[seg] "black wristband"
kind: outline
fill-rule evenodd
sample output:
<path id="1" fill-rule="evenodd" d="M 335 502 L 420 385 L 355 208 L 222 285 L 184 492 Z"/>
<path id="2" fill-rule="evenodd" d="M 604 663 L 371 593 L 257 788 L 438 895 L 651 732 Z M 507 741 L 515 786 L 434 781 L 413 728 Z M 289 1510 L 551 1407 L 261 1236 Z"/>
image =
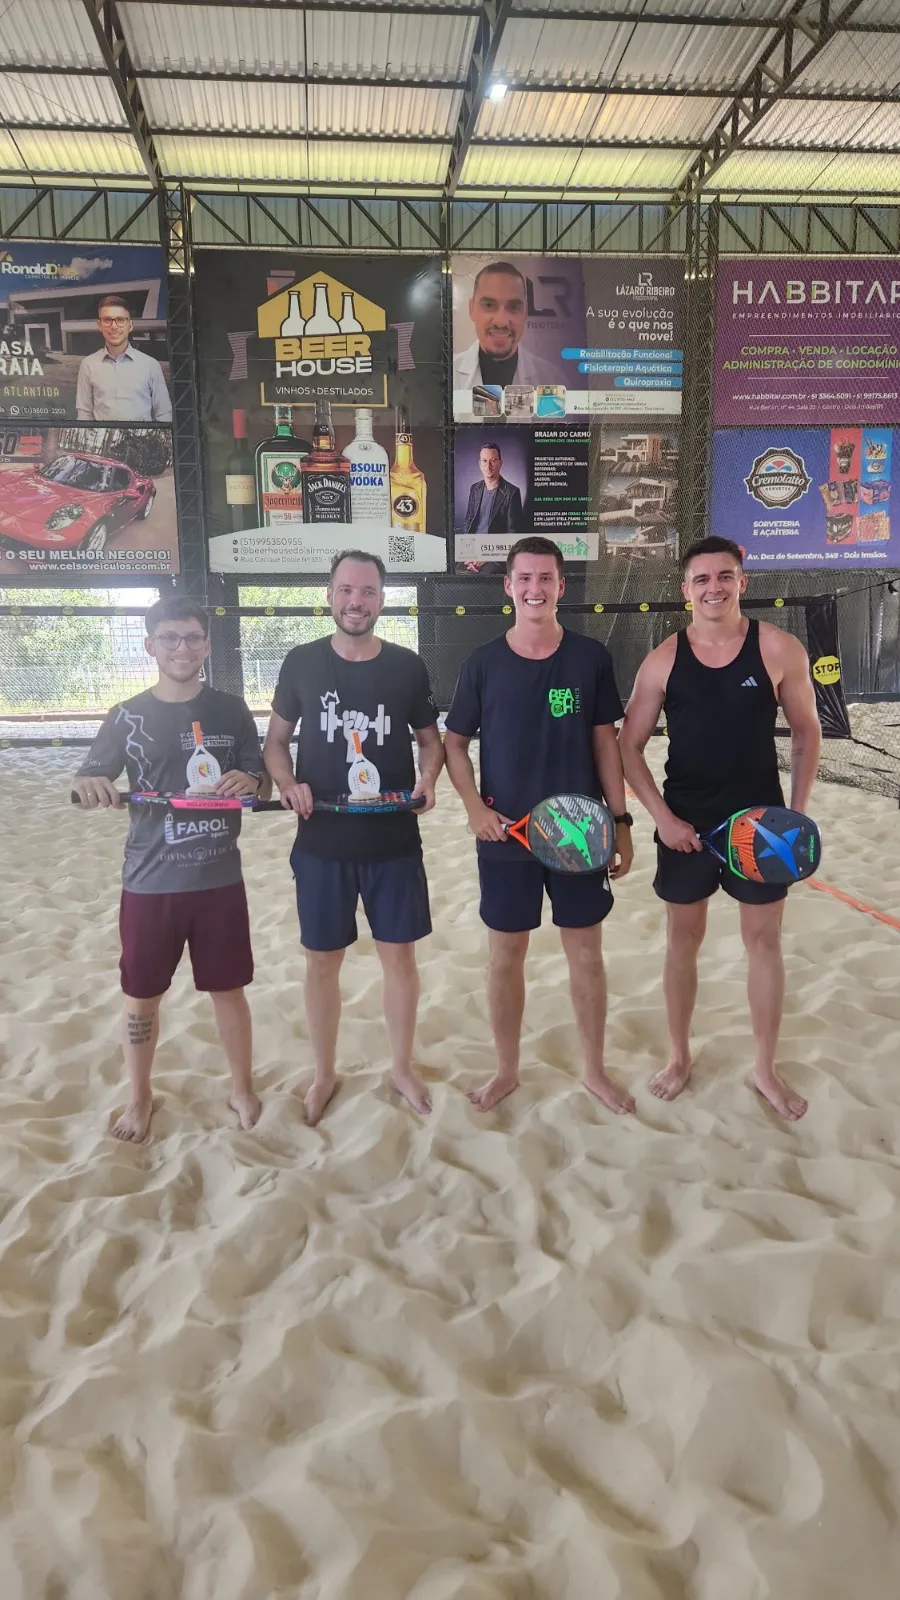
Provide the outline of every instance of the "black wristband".
<path id="1" fill-rule="evenodd" d="M 625 825 L 630 828 L 633 827 L 633 816 L 627 811 L 619 815 L 613 817 L 615 825 Z"/>

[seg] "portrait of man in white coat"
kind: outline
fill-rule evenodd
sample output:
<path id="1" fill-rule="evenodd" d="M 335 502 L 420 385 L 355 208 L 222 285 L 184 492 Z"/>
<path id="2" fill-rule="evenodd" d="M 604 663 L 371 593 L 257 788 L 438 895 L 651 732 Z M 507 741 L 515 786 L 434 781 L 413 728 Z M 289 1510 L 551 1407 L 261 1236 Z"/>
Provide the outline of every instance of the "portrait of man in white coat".
<path id="1" fill-rule="evenodd" d="M 527 342 L 528 300 L 526 280 L 521 271 L 511 262 L 498 261 L 483 267 L 476 276 L 467 310 L 476 336 L 473 342 L 454 358 L 454 389 L 458 391 L 491 385 L 503 388 L 509 385 L 557 385 L 565 382 L 564 370 L 530 351 Z"/>

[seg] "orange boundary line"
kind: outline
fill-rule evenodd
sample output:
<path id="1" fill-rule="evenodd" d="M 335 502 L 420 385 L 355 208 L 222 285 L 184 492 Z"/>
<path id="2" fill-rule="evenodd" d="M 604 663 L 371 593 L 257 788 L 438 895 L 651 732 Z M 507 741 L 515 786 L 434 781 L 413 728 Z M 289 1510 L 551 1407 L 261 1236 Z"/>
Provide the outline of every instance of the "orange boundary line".
<path id="1" fill-rule="evenodd" d="M 810 878 L 806 881 L 810 887 L 821 892 L 825 892 L 837 900 L 859 911 L 900 932 L 900 920 L 863 902 L 856 900 L 842 891 L 820 879 Z"/>

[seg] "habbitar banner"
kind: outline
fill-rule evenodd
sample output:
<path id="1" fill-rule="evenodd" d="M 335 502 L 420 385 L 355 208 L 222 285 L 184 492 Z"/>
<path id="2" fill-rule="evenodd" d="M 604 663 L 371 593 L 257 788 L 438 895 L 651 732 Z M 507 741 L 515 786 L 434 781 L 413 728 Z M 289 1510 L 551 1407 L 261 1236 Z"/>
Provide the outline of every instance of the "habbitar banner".
<path id="1" fill-rule="evenodd" d="M 163 253 L 158 245 L 69 245 L 0 241 L 0 421 L 120 425 L 170 424 L 172 420 L 166 326 L 167 303 Z"/>
<path id="2" fill-rule="evenodd" d="M 446 571 L 444 424 L 445 371 L 442 362 L 441 268 L 437 259 L 401 257 L 315 257 L 293 252 L 200 251 L 195 272 L 202 421 L 206 450 L 211 569 L 222 573 L 327 573 L 334 552 L 353 544 L 380 555 L 391 572 Z"/>

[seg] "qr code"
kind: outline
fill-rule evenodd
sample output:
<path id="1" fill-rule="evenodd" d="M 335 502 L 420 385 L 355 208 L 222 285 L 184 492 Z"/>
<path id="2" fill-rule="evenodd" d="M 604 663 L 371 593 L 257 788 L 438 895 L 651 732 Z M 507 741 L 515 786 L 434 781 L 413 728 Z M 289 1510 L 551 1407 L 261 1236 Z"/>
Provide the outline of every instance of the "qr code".
<path id="1" fill-rule="evenodd" d="M 414 558 L 415 538 L 411 535 L 390 534 L 388 540 L 388 562 L 402 564 L 413 564 Z"/>

